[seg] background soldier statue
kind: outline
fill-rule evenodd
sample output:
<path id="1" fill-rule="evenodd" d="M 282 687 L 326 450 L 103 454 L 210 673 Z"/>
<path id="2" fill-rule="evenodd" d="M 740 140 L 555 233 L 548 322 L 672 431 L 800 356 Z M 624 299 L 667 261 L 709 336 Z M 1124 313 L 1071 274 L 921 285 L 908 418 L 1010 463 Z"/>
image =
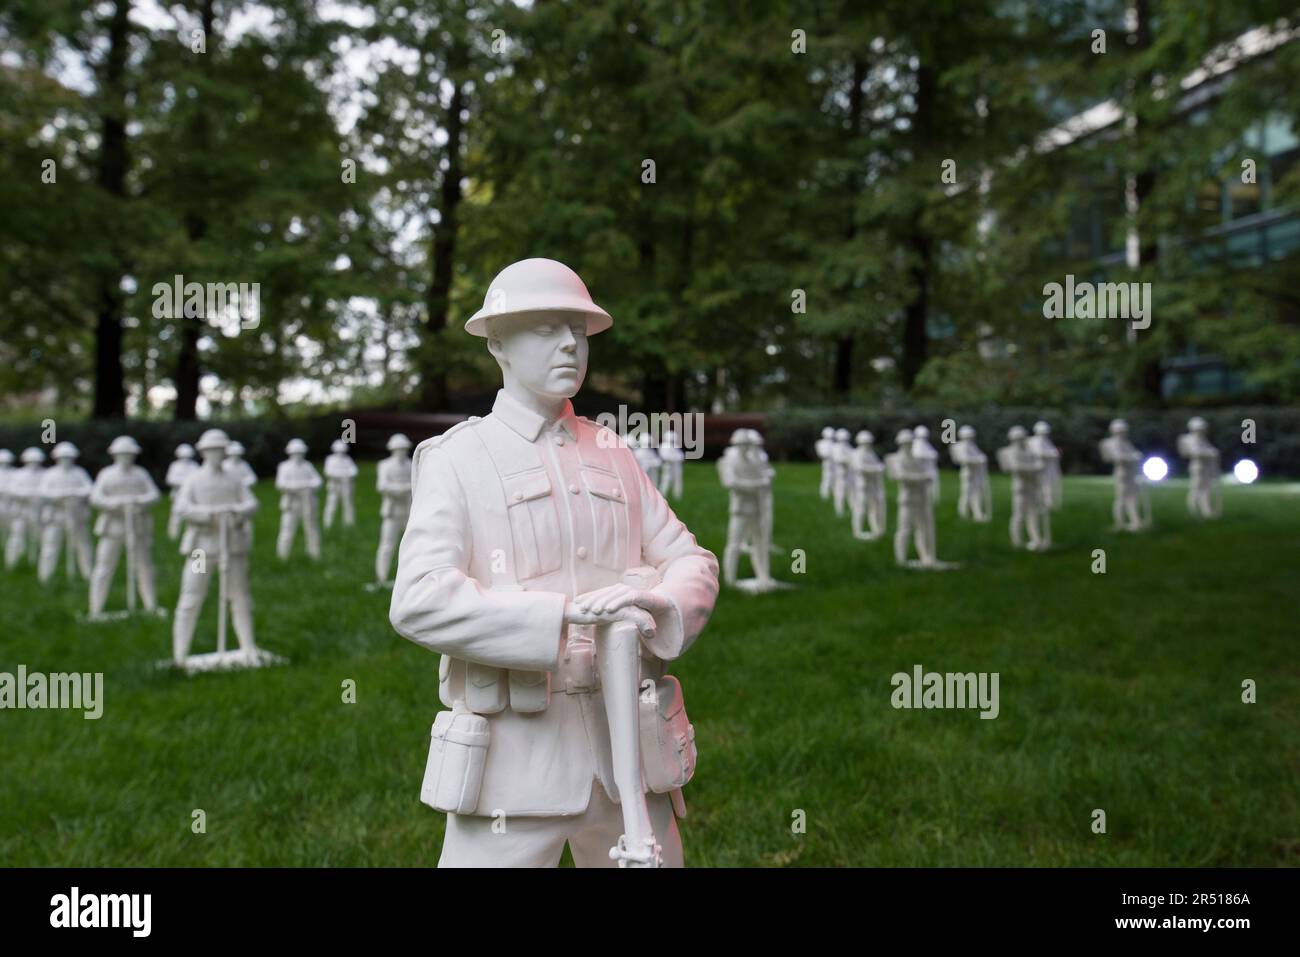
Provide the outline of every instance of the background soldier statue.
<path id="1" fill-rule="evenodd" d="M 932 480 L 928 465 L 914 455 L 915 436 L 911 429 L 902 429 L 896 436 L 897 450 L 885 457 L 885 467 L 888 474 L 898 485 L 897 527 L 894 539 L 894 550 L 896 561 L 900 566 L 927 568 L 939 566 L 935 551 L 934 521 L 933 516 L 934 505 L 931 498 Z M 918 556 L 915 563 L 908 562 L 909 537 L 914 544 Z"/>
<path id="2" fill-rule="evenodd" d="M 88 524 L 88 500 L 92 486 L 89 474 L 75 463 L 80 453 L 71 442 L 58 442 L 52 451 L 55 465 L 45 471 L 41 478 L 40 495 L 42 506 L 42 538 L 37 577 L 42 584 L 48 582 L 57 567 L 62 544 L 66 538 L 67 556 L 67 576 L 72 579 L 78 571 L 82 578 L 90 578 L 92 549 Z"/>
<path id="3" fill-rule="evenodd" d="M 886 521 L 886 508 L 883 464 L 874 451 L 874 437 L 870 431 L 857 432 L 856 441 L 857 447 L 850 462 L 851 478 L 850 508 L 852 517 L 852 530 L 856 538 L 873 541 L 884 533 Z M 864 519 L 870 531 L 864 529 Z"/>
<path id="4" fill-rule="evenodd" d="M 218 653 L 225 653 L 225 630 L 227 601 L 242 655 L 251 663 L 257 660 L 248 577 L 248 559 L 251 541 L 248 525 L 259 504 L 237 473 L 223 469 L 224 453 L 230 443 L 225 433 L 216 428 L 204 432 L 195 447 L 204 460 L 201 468 L 187 479 L 178 492 L 176 506 L 187 526 L 179 549 L 184 561 L 178 604 L 173 624 L 173 660 L 182 666 L 189 656 L 194 630 L 208 591 L 214 569 L 219 576 Z"/>
<path id="5" fill-rule="evenodd" d="M 388 577 L 393 558 L 408 521 L 412 498 L 410 441 L 404 434 L 393 434 L 386 445 L 390 455 L 379 463 L 377 471 L 377 488 L 381 496 L 381 522 L 380 539 L 375 561 L 376 584 L 386 587 L 392 585 Z"/>
<path id="6" fill-rule="evenodd" d="M 21 468 L 13 470 L 9 475 L 7 495 L 10 507 L 9 533 L 5 550 L 5 564 L 7 569 L 13 569 L 25 555 L 33 561 L 39 551 L 42 507 L 40 488 L 44 472 L 45 454 L 39 447 L 29 447 L 20 454 Z"/>
<path id="7" fill-rule="evenodd" d="M 348 453 L 348 444 L 341 440 L 335 440 L 331 446 L 331 454 L 325 459 L 324 468 L 326 491 L 323 520 L 324 527 L 328 530 L 332 527 L 336 510 L 341 506 L 343 526 L 350 527 L 355 525 L 354 481 L 358 471 L 357 466 Z"/>
<path id="8" fill-rule="evenodd" d="M 940 501 L 941 486 L 938 462 L 939 458 L 938 452 L 929 440 L 929 431 L 926 425 L 918 425 L 913 430 L 913 445 L 912 456 L 923 464 L 931 481 L 931 487 L 929 496 L 932 507 Z"/>
<path id="9" fill-rule="evenodd" d="M 637 436 L 633 449 L 634 457 L 653 483 L 658 487 L 660 480 L 660 471 L 662 464 L 662 460 L 658 451 L 652 444 L 652 436 L 648 430 L 642 432 Z"/>
<path id="10" fill-rule="evenodd" d="M 1221 513 L 1221 501 L 1218 482 L 1220 475 L 1220 453 L 1207 438 L 1207 424 L 1203 418 L 1196 416 L 1189 420 L 1187 433 L 1178 438 L 1179 455 L 1188 460 L 1190 481 L 1187 506 L 1191 515 L 1206 518 L 1217 518 Z"/>
<path id="11" fill-rule="evenodd" d="M 669 428 L 664 432 L 659 450 L 661 465 L 659 488 L 663 496 L 671 498 L 680 498 L 683 490 L 683 464 L 685 457 L 679 438 L 675 430 Z"/>
<path id="12" fill-rule="evenodd" d="M 450 708 L 435 724 L 423 799 L 449 812 L 440 866 L 556 866 L 567 841 L 577 866 L 682 864 L 673 798 L 694 770 L 694 747 L 677 680 L 664 670 L 693 643 L 710 614 L 717 592 L 717 562 L 686 529 L 616 435 L 574 414 L 570 401 L 587 374 L 588 337 L 609 328 L 611 321 L 570 268 L 552 260 L 531 259 L 508 266 L 491 282 L 483 309 L 467 321 L 467 332 L 486 338 L 505 380 L 491 415 L 461 424 L 418 447 L 413 465 L 414 504 L 401 548 L 390 618 L 398 633 L 441 655 L 440 700 Z"/>
<path id="13" fill-rule="evenodd" d="M 1041 460 L 1043 467 L 1040 478 L 1042 486 L 1040 493 L 1044 511 L 1059 509 L 1062 503 L 1062 476 L 1060 464 L 1060 452 L 1050 438 L 1051 426 L 1046 422 L 1040 420 L 1033 425 L 1033 434 L 1028 441 L 1028 448 Z M 1050 514 L 1045 517 L 1050 521 Z"/>
<path id="14" fill-rule="evenodd" d="M 849 430 L 840 428 L 834 432 L 830 458 L 832 473 L 832 500 L 836 516 L 843 515 L 847 496 L 849 492 L 851 480 L 850 472 L 853 453 Z"/>
<path id="15" fill-rule="evenodd" d="M 12 518 L 12 503 L 9 492 L 9 483 L 12 476 L 15 457 L 9 449 L 0 449 L 0 552 L 7 543 L 10 525 Z"/>
<path id="16" fill-rule="evenodd" d="M 981 523 L 991 521 L 992 503 L 986 455 L 981 451 L 976 443 L 976 431 L 972 426 L 964 425 L 958 429 L 958 441 L 950 448 L 950 456 L 959 469 L 959 488 L 958 515 L 962 518 L 969 518 Z"/>
<path id="17" fill-rule="evenodd" d="M 95 527 L 98 542 L 89 593 L 89 612 L 92 620 L 102 615 L 121 551 L 126 550 L 126 579 L 128 611 L 134 611 L 137 586 L 145 611 L 154 612 L 157 608 L 154 570 L 152 560 L 153 528 L 151 508 L 162 495 L 149 473 L 135 462 L 142 449 L 132 437 L 120 436 L 111 443 L 108 451 L 114 462 L 97 474 L 89 501 L 99 512 Z"/>
<path id="18" fill-rule="evenodd" d="M 245 449 L 241 443 L 231 440 L 227 448 L 224 463 L 225 470 L 237 477 L 246 488 L 250 489 L 254 488 L 258 480 L 255 472 L 249 463 L 244 459 Z"/>
<path id="19" fill-rule="evenodd" d="M 179 537 L 181 528 L 180 517 L 174 506 L 176 492 L 186 479 L 199 468 L 194 448 L 187 443 L 182 443 L 175 449 L 175 459 L 170 464 L 164 479 L 169 491 L 169 495 L 172 500 L 172 506 L 169 510 L 169 517 L 167 529 L 168 537 L 174 541 Z"/>
<path id="20" fill-rule="evenodd" d="M 303 529 L 307 555 L 312 559 L 320 559 L 320 531 L 317 522 L 316 490 L 322 486 L 321 477 L 312 464 L 305 459 L 309 448 L 301 439 L 295 438 L 289 441 L 285 450 L 289 458 L 278 465 L 276 477 L 276 488 L 281 494 L 280 500 L 281 520 L 277 546 L 277 556 L 283 561 L 289 558 L 299 524 Z"/>
<path id="21" fill-rule="evenodd" d="M 1139 531 L 1150 526 L 1151 520 L 1149 499 L 1144 498 L 1139 482 L 1140 467 L 1143 458 L 1142 454 L 1129 440 L 1127 423 L 1121 419 L 1115 419 L 1109 425 L 1110 436 L 1099 443 L 1100 453 L 1103 460 L 1113 466 L 1113 476 L 1115 487 L 1115 496 L 1112 509 L 1115 530 Z"/>
<path id="22" fill-rule="evenodd" d="M 834 477 L 834 460 L 835 428 L 827 427 L 822 430 L 821 438 L 815 443 L 815 452 L 821 463 L 821 480 L 819 492 L 821 499 L 831 499 Z"/>
<path id="23" fill-rule="evenodd" d="M 742 552 L 749 552 L 754 573 L 753 584 L 744 586 L 749 590 L 762 590 L 774 583 L 770 571 L 771 528 L 768 518 L 772 470 L 758 452 L 758 434 L 752 430 L 741 428 L 733 433 L 730 446 L 718 463 L 720 482 L 729 491 L 729 525 L 723 561 L 723 581 L 730 586 L 742 585 L 737 579 L 739 559 Z"/>
<path id="24" fill-rule="evenodd" d="M 1011 475 L 1012 493 L 1012 506 L 1009 530 L 1012 546 L 1018 548 L 1022 546 L 1022 531 L 1028 531 L 1025 546 L 1028 550 L 1044 550 L 1050 546 L 1050 532 L 1043 527 L 1048 518 L 1042 497 L 1042 460 L 1029 448 L 1027 440 L 1028 432 L 1021 426 L 1015 425 L 1008 432 L 1009 445 L 999 449 L 997 453 L 999 467 Z"/>

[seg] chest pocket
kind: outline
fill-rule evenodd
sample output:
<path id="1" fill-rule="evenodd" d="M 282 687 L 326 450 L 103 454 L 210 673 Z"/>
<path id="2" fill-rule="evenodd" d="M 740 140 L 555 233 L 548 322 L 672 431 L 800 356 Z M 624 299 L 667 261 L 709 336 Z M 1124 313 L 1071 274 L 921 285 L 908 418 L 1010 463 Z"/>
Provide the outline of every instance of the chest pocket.
<path id="1" fill-rule="evenodd" d="M 512 536 L 517 580 L 523 581 L 556 571 L 562 563 L 559 521 L 550 480 L 543 468 L 505 477 L 503 481 Z"/>
<path id="2" fill-rule="evenodd" d="M 582 467 L 581 474 L 592 512 L 593 562 L 598 566 L 622 572 L 632 564 L 628 556 L 628 541 L 629 537 L 627 497 L 617 473 L 591 467 Z"/>

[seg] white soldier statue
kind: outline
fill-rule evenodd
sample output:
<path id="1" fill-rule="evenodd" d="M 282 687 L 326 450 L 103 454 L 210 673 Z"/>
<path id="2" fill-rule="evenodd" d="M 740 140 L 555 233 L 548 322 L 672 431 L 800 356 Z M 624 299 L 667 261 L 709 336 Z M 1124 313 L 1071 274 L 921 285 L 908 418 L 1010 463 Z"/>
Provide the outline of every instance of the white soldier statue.
<path id="1" fill-rule="evenodd" d="M 857 539 L 874 540 L 884 534 L 886 523 L 886 500 L 883 464 L 874 450 L 874 437 L 870 431 L 857 432 L 855 450 L 850 464 L 851 472 L 850 509 L 852 517 L 852 532 Z"/>
<path id="2" fill-rule="evenodd" d="M 976 442 L 976 431 L 971 425 L 962 425 L 958 431 L 958 441 L 950 447 L 951 460 L 959 467 L 959 487 L 958 516 L 982 523 L 991 521 L 992 513 L 991 486 L 988 479 L 987 457 L 979 448 Z"/>
<path id="3" fill-rule="evenodd" d="M 439 672 L 443 712 L 434 724 L 422 800 L 449 813 L 440 866 L 556 866 L 567 842 L 577 866 L 681 866 L 683 853 L 675 819 L 685 812 L 679 791 L 694 769 L 695 751 L 678 681 L 665 670 L 698 637 L 717 595 L 717 563 L 682 524 L 617 435 L 573 414 L 571 401 L 587 374 L 588 338 L 612 325 L 573 270 L 553 260 L 532 259 L 512 264 L 493 279 L 482 309 L 466 322 L 467 332 L 485 338 L 505 380 L 490 416 L 470 420 L 420 445 L 412 463 L 413 507 L 401 548 L 389 619 L 399 634 L 443 656 Z"/>
<path id="4" fill-rule="evenodd" d="M 932 506 L 937 504 L 940 499 L 941 486 L 939 468 L 939 453 L 929 440 L 930 431 L 926 425 L 918 425 L 913 430 L 913 457 L 923 463 L 931 480 L 930 499 Z"/>
<path id="5" fill-rule="evenodd" d="M 634 457 L 655 486 L 659 485 L 662 462 L 659 451 L 653 446 L 651 433 L 647 430 L 639 433 L 632 445 Z"/>
<path id="6" fill-rule="evenodd" d="M 3 549 L 7 541 L 12 515 L 12 504 L 9 494 L 9 483 L 13 472 L 14 454 L 8 449 L 0 448 L 0 553 L 3 553 Z"/>
<path id="7" fill-rule="evenodd" d="M 224 469 L 237 477 L 244 486 L 249 489 L 254 488 L 258 480 L 255 472 L 251 466 L 244 458 L 246 449 L 240 442 L 232 440 L 229 443 L 224 460 Z"/>
<path id="8" fill-rule="evenodd" d="M 1048 524 L 1048 512 L 1042 494 L 1042 479 L 1043 461 L 1029 448 L 1027 431 L 1021 425 L 1015 425 L 1008 430 L 1009 445 L 997 450 L 998 466 L 1011 476 L 1012 503 L 1009 531 L 1012 547 L 1024 547 L 1031 551 L 1047 549 L 1050 545 L 1050 528 Z"/>
<path id="9" fill-rule="evenodd" d="M 408 521 L 412 498 L 410 441 L 404 434 L 394 434 L 387 442 L 388 456 L 378 464 L 376 487 L 381 497 L 381 520 L 380 539 L 375 560 L 376 582 L 379 586 L 390 587 L 389 570 Z"/>
<path id="10" fill-rule="evenodd" d="M 135 463 L 142 449 L 132 437 L 120 436 L 110 444 L 108 451 L 113 461 L 96 475 L 89 501 L 99 512 L 95 527 L 98 540 L 89 592 L 89 612 L 92 620 L 102 617 L 115 570 L 124 550 L 126 557 L 127 612 L 135 612 L 137 588 L 143 609 L 151 613 L 157 610 L 154 569 L 152 558 L 153 530 L 152 507 L 161 497 L 160 491 L 147 470 Z"/>
<path id="11" fill-rule="evenodd" d="M 821 498 L 825 500 L 832 497 L 834 474 L 835 428 L 827 427 L 822 430 L 821 437 L 815 442 L 815 452 L 821 463 L 821 479 L 819 493 Z"/>
<path id="12" fill-rule="evenodd" d="M 771 531 L 770 518 L 770 497 L 772 470 L 758 450 L 759 436 L 754 430 L 743 428 L 733 432 L 730 445 L 718 462 L 720 483 L 729 493 L 729 524 L 723 560 L 723 579 L 726 585 L 743 587 L 751 591 L 762 591 L 774 584 L 770 571 Z M 740 555 L 748 552 L 755 577 L 742 583 L 737 579 Z"/>
<path id="13" fill-rule="evenodd" d="M 834 432 L 830 458 L 832 473 L 832 500 L 835 514 L 840 517 L 844 512 L 851 485 L 851 464 L 853 453 L 850 431 L 840 428 Z"/>
<path id="14" fill-rule="evenodd" d="M 1188 461 L 1190 482 L 1187 505 L 1189 511 L 1194 517 L 1215 518 L 1221 514 L 1221 501 L 1219 489 L 1220 467 L 1220 453 L 1208 439 L 1206 421 L 1198 415 L 1190 419 L 1187 426 L 1188 432 L 1178 438 L 1178 453 Z"/>
<path id="15" fill-rule="evenodd" d="M 760 493 L 760 501 L 762 506 L 763 538 L 768 546 L 768 554 L 779 549 L 773 542 L 774 506 L 772 492 L 772 481 L 775 476 L 775 470 L 770 465 L 769 457 L 764 446 L 765 442 L 763 435 L 757 430 L 747 429 L 750 439 L 751 455 L 761 464 L 767 483 Z M 768 584 L 774 587 L 780 584 L 769 576 Z"/>
<path id="16" fill-rule="evenodd" d="M 324 529 L 332 529 L 335 513 L 341 509 L 342 523 L 347 528 L 355 525 L 354 485 L 358 469 L 348 452 L 348 443 L 340 439 L 333 442 L 331 446 L 331 453 L 325 460 L 323 469 L 326 483 L 326 494 L 323 517 Z"/>
<path id="17" fill-rule="evenodd" d="M 1112 465 L 1115 493 L 1112 511 L 1115 530 L 1139 531 L 1151 525 L 1150 501 L 1145 486 L 1141 484 L 1140 471 L 1143 455 L 1130 441 L 1128 426 L 1123 419 L 1115 419 L 1109 424 L 1110 435 L 1099 443 L 1100 454 L 1105 463 Z"/>
<path id="18" fill-rule="evenodd" d="M 303 440 L 295 438 L 288 442 L 285 451 L 289 458 L 278 465 L 275 484 L 280 494 L 281 523 L 277 542 L 277 557 L 283 561 L 288 560 L 299 526 L 303 529 L 307 556 L 314 560 L 320 558 L 320 532 L 317 516 L 317 491 L 322 485 L 321 477 L 313 465 L 305 459 L 309 449 Z"/>
<path id="19" fill-rule="evenodd" d="M 669 498 L 681 498 L 683 489 L 683 465 L 685 457 L 680 438 L 675 430 L 668 428 L 663 434 L 659 450 L 661 465 L 659 487 L 662 494 Z"/>
<path id="20" fill-rule="evenodd" d="M 181 527 L 181 519 L 174 506 L 175 494 L 187 477 L 200 467 L 193 447 L 187 443 L 182 443 L 175 449 L 175 459 L 170 463 L 165 476 L 165 483 L 169 490 L 169 495 L 172 500 L 172 506 L 169 510 L 167 533 L 169 538 L 174 541 L 179 538 Z"/>
<path id="21" fill-rule="evenodd" d="M 39 551 L 42 510 L 43 506 L 40 490 L 44 472 L 45 453 L 39 447 L 29 447 L 20 454 L 21 467 L 12 471 L 9 476 L 7 490 L 10 512 L 9 531 L 5 549 L 5 567 L 12 570 L 24 558 L 34 562 Z"/>
<path id="22" fill-rule="evenodd" d="M 1060 509 L 1062 502 L 1062 475 L 1060 463 L 1060 452 L 1051 439 L 1051 425 L 1045 421 L 1040 420 L 1033 425 L 1033 434 L 1028 441 L 1029 449 L 1039 457 L 1043 464 L 1041 475 L 1042 488 L 1041 493 L 1044 508 L 1050 510 Z"/>
<path id="23" fill-rule="evenodd" d="M 251 539 L 250 524 L 259 504 L 236 470 L 224 469 L 224 455 L 230 443 L 223 430 L 210 429 L 202 434 L 195 446 L 203 461 L 200 469 L 188 478 L 177 492 L 176 505 L 186 525 L 179 550 L 184 559 L 179 598 L 173 624 L 173 661 L 183 667 L 189 658 L 194 632 L 214 571 L 218 578 L 217 655 L 226 655 L 227 609 L 240 647 L 239 656 L 245 664 L 257 664 L 260 650 L 255 646 L 248 570 Z"/>
<path id="24" fill-rule="evenodd" d="M 888 476 L 898 484 L 897 507 L 897 526 L 894 538 L 895 559 L 900 566 L 926 568 L 940 567 L 935 551 L 934 516 L 931 474 L 927 462 L 915 456 L 915 433 L 909 429 L 903 429 L 896 434 L 897 450 L 885 456 L 885 466 Z M 914 545 L 918 557 L 914 562 L 908 561 L 909 539 Z"/>
<path id="25" fill-rule="evenodd" d="M 89 517 L 88 500 L 93 483 L 85 469 L 75 463 L 80 451 L 70 442 L 63 441 L 56 444 L 50 454 L 56 463 L 43 473 L 40 484 L 42 535 L 37 577 L 42 584 L 50 580 L 58 566 L 61 550 L 66 546 L 66 573 L 70 579 L 78 574 L 87 580 L 91 573 L 92 546 L 88 521 Z"/>

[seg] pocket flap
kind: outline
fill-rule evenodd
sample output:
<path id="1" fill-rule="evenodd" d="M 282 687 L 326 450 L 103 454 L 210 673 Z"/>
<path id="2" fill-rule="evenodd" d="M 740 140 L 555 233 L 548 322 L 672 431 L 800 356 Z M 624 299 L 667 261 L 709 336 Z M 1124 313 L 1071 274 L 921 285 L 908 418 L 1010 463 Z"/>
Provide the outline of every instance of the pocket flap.
<path id="1" fill-rule="evenodd" d="M 625 497 L 619 478 L 616 474 L 588 467 L 583 467 L 581 472 L 584 483 L 587 489 L 592 495 L 612 501 L 623 502 Z"/>
<path id="2" fill-rule="evenodd" d="M 506 494 L 507 504 L 511 506 L 548 495 L 551 491 L 551 482 L 545 470 L 538 470 L 507 477 L 503 479 Z"/>

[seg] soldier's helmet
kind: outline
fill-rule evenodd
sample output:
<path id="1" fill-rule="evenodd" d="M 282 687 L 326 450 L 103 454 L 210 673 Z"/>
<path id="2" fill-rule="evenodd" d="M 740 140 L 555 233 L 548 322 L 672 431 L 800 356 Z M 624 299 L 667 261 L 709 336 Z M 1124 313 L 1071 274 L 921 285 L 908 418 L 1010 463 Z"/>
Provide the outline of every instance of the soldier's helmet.
<path id="1" fill-rule="evenodd" d="M 1042 420 L 1040 420 L 1034 424 L 1033 431 L 1035 435 L 1045 436 L 1051 434 L 1051 428 L 1050 424 Z"/>
<path id="2" fill-rule="evenodd" d="M 286 454 L 292 455 L 296 454 L 303 455 L 307 455 L 308 448 L 305 442 L 299 438 L 293 438 L 287 444 L 285 450 Z"/>
<path id="3" fill-rule="evenodd" d="M 612 324 L 612 318 L 604 309 L 595 304 L 581 278 L 569 267 L 555 260 L 543 258 L 531 258 L 516 262 L 502 269 L 490 283 L 483 305 L 466 323 L 465 328 L 471 335 L 486 337 L 485 320 L 500 316 L 515 316 L 559 311 L 583 314 L 586 318 L 587 336 L 606 331 Z"/>
<path id="4" fill-rule="evenodd" d="M 913 430 L 913 435 L 914 439 L 928 440 L 929 436 L 929 430 L 927 426 L 923 425 L 918 425 Z"/>
<path id="5" fill-rule="evenodd" d="M 0 465 L 12 465 L 15 459 L 14 454 L 8 449 L 0 449 Z"/>
<path id="6" fill-rule="evenodd" d="M 194 447 L 187 443 L 182 443 L 175 449 L 175 454 L 178 459 L 193 459 L 196 453 Z"/>
<path id="7" fill-rule="evenodd" d="M 1007 436 L 1010 441 L 1014 442 L 1026 439 L 1028 434 L 1024 427 L 1019 425 L 1013 425 L 1008 431 Z"/>
<path id="8" fill-rule="evenodd" d="M 967 425 L 963 425 L 958 430 L 958 437 L 963 440 L 974 439 L 976 435 L 976 431 L 973 426 Z"/>
<path id="9" fill-rule="evenodd" d="M 749 440 L 751 444 L 760 447 L 764 445 L 764 437 L 759 431 L 752 429 L 747 429 L 746 431 L 749 436 Z"/>
<path id="10" fill-rule="evenodd" d="M 639 448 L 648 449 L 652 447 L 651 434 L 647 431 L 643 431 L 637 435 L 637 444 Z"/>
<path id="11" fill-rule="evenodd" d="M 113 440 L 108 449 L 108 453 L 112 456 L 121 455 L 137 455 L 141 454 L 142 449 L 133 437 L 127 436 L 119 436 Z"/>
<path id="12" fill-rule="evenodd" d="M 821 434 L 823 439 L 833 439 L 835 434 L 835 428 L 827 426 L 823 429 Z"/>
<path id="13" fill-rule="evenodd" d="M 411 449 L 411 442 L 408 437 L 403 434 L 399 433 L 391 436 L 387 443 L 387 450 L 391 451 Z"/>
<path id="14" fill-rule="evenodd" d="M 242 457 L 245 452 L 245 448 L 240 442 L 232 440 L 228 440 L 228 444 L 226 450 L 226 454 L 230 457 Z M 202 451 L 202 447 L 198 446 L 199 450 Z"/>
<path id="15" fill-rule="evenodd" d="M 895 444 L 900 449 L 910 448 L 914 438 L 914 432 L 910 429 L 904 428 L 897 433 L 895 439 Z"/>
<path id="16" fill-rule="evenodd" d="M 75 460 L 79 455 L 79 451 L 72 442 L 63 441 L 56 444 L 51 452 L 51 456 L 55 461 L 70 460 Z"/>
<path id="17" fill-rule="evenodd" d="M 862 430 L 857 433 L 855 437 L 856 444 L 860 446 L 866 445 L 870 445 L 874 443 L 874 436 L 870 431 Z"/>
<path id="18" fill-rule="evenodd" d="M 834 437 L 836 442 L 843 443 L 847 443 L 851 437 L 850 433 L 847 429 L 842 428 L 835 430 Z"/>
<path id="19" fill-rule="evenodd" d="M 45 454 L 40 448 L 34 447 L 30 447 L 21 452 L 21 462 L 24 464 L 42 464 L 45 459 Z"/>
<path id="20" fill-rule="evenodd" d="M 198 452 L 221 449 L 230 454 L 234 454 L 233 449 L 239 444 L 231 441 L 222 429 L 209 429 L 202 434 L 195 446 Z M 242 445 L 239 450 L 242 452 Z"/>
<path id="21" fill-rule="evenodd" d="M 744 445 L 749 444 L 750 438 L 747 429 L 741 428 L 734 430 L 729 440 L 731 445 Z"/>
<path id="22" fill-rule="evenodd" d="M 1125 420 L 1116 418 L 1110 422 L 1109 431 L 1114 435 L 1125 434 L 1128 432 L 1128 426 Z"/>
<path id="23" fill-rule="evenodd" d="M 346 453 L 347 449 L 347 443 L 340 439 L 341 440 L 335 440 L 331 445 L 331 452 L 337 454 Z"/>
<path id="24" fill-rule="evenodd" d="M 1207 428 L 1207 423 L 1201 416 L 1194 416 L 1189 421 L 1187 426 L 1190 431 L 1196 432 L 1205 431 Z"/>

